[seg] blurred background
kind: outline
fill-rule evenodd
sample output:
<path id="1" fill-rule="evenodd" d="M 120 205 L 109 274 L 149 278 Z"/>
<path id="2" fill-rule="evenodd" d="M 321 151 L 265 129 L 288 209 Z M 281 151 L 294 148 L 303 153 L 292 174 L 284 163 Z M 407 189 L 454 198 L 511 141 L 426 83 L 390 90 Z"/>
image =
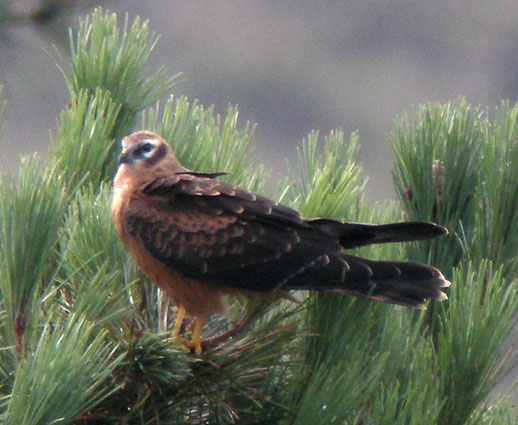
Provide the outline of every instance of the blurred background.
<path id="1" fill-rule="evenodd" d="M 68 58 L 68 27 L 76 25 L 77 19 L 99 5 L 122 16 L 127 12 L 131 20 L 137 14 L 150 21 L 150 29 L 161 36 L 149 65 L 166 65 L 172 73 L 183 72 L 186 82 L 175 88 L 174 95 L 184 94 L 206 106 L 214 105 L 217 112 L 224 113 L 229 104 L 238 104 L 241 122 L 257 123 L 254 141 L 255 151 L 274 177 L 286 171 L 285 158 L 292 158 L 303 137 L 315 129 L 325 136 L 331 129 L 342 128 L 347 134 L 358 129 L 362 151 L 362 162 L 369 178 L 368 196 L 379 200 L 394 197 L 390 174 L 392 155 L 386 139 L 395 119 L 419 103 L 452 100 L 463 95 L 470 103 L 493 107 L 505 98 L 515 103 L 518 93 L 518 3 L 514 0 L 479 1 L 469 2 L 459 0 L 441 1 L 368 0 L 360 2 L 320 1 L 152 0 L 109 0 L 103 1 L 71 0 L 0 0 L 0 79 L 8 105 L 1 143 L 0 166 L 3 170 L 17 166 L 19 154 L 37 151 L 44 157 L 59 113 L 69 102 L 64 81 L 52 58 Z"/>

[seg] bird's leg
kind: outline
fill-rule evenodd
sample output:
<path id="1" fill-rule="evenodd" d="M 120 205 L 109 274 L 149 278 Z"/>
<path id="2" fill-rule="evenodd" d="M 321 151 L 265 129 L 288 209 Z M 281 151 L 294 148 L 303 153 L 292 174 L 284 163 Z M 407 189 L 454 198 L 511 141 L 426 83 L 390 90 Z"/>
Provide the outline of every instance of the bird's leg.
<path id="1" fill-rule="evenodd" d="M 185 317 L 186 311 L 184 306 L 180 305 L 177 310 L 177 314 L 176 316 L 175 323 L 172 334 L 174 337 L 178 337 L 180 334 L 182 325 Z"/>
<path id="2" fill-rule="evenodd" d="M 194 349 L 196 355 L 200 356 L 203 350 L 202 347 L 202 339 L 201 335 L 204 322 L 205 321 L 201 319 L 197 318 L 194 321 L 194 328 L 192 331 L 192 336 L 190 340 L 181 338 L 184 345 L 189 348 Z M 179 338 L 181 337 L 176 337 Z"/>
<path id="3" fill-rule="evenodd" d="M 186 314 L 186 310 L 184 306 L 180 305 L 177 310 L 177 313 L 174 326 L 172 333 L 173 337 L 177 340 L 181 341 L 183 345 L 189 348 L 194 348 L 196 355 L 200 355 L 202 352 L 201 337 L 201 333 L 204 321 L 200 319 L 195 319 L 194 328 L 191 340 L 183 339 L 185 338 L 180 337 L 181 330 Z"/>
<path id="4" fill-rule="evenodd" d="M 201 355 L 202 351 L 201 340 L 202 342 L 201 333 L 203 325 L 203 320 L 199 319 L 195 319 L 195 325 L 192 338 L 190 342 L 191 347 L 193 347 L 197 356 Z"/>

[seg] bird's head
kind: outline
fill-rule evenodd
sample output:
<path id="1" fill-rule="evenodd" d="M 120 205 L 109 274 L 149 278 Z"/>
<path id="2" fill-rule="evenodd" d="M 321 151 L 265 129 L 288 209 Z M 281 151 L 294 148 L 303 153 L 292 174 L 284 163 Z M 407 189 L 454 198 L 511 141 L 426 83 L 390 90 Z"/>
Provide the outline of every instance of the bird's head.
<path id="1" fill-rule="evenodd" d="M 146 131 L 138 131 L 126 137 L 122 140 L 122 150 L 119 159 L 119 166 L 126 165 L 132 168 L 140 168 L 142 167 L 149 168 L 157 164 L 167 158 L 169 159 L 173 158 L 176 159 L 171 149 L 163 139 L 154 133 Z"/>
<path id="2" fill-rule="evenodd" d="M 147 131 L 138 131 L 124 138 L 121 143 L 122 149 L 119 159 L 119 166 L 115 181 L 116 185 L 122 182 L 136 184 L 161 175 L 166 175 L 188 170 L 179 164 L 171 148 L 161 137 L 154 133 Z"/>

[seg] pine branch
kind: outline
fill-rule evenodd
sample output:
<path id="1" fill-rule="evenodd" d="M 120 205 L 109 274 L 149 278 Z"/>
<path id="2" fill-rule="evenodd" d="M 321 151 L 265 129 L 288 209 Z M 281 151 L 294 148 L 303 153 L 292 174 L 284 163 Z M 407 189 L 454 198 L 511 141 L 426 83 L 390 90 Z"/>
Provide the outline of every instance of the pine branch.
<path id="1" fill-rule="evenodd" d="M 516 289 L 515 243 L 517 235 L 515 223 L 514 198 L 516 177 L 509 166 L 516 153 L 516 136 L 514 130 L 518 114 L 516 107 L 510 108 L 504 104 L 493 122 L 462 100 L 454 104 L 422 106 L 414 121 L 398 125 L 397 137 L 393 139 L 396 156 L 396 179 L 399 183 L 399 192 L 407 213 L 412 218 L 435 219 L 450 226 L 451 238 L 438 241 L 429 258 L 434 265 L 447 272 L 452 267 L 453 282 L 449 304 L 433 305 L 427 319 L 438 352 L 438 367 L 441 372 L 440 389 L 445 402 L 439 413 L 439 423 L 467 423 L 475 417 L 486 414 L 488 394 L 507 369 L 510 355 L 515 355 L 512 349 L 501 359 L 501 352 L 516 319 Z"/>
<path id="2" fill-rule="evenodd" d="M 112 390 L 105 386 L 105 382 L 109 380 L 114 369 L 120 362 L 120 357 L 113 357 L 114 347 L 106 343 L 105 334 L 99 327 L 80 316 L 70 315 L 65 322 L 50 320 L 44 324 L 33 351 L 19 363 L 16 371 L 11 397 L 5 417 L 5 425 L 15 424 L 34 425 L 68 423 L 108 396 Z"/>
<path id="3" fill-rule="evenodd" d="M 68 80 L 69 88 L 71 95 L 78 95 L 81 90 L 89 90 L 92 94 L 99 88 L 110 92 L 114 100 L 122 106 L 124 111 L 120 123 L 131 123 L 136 113 L 154 103 L 169 92 L 178 82 L 178 75 L 168 76 L 164 67 L 158 67 L 151 76 L 146 76 L 142 70 L 159 38 L 149 33 L 147 21 L 141 24 L 138 16 L 131 25 L 126 14 L 121 34 L 118 28 L 116 15 L 105 13 L 99 8 L 85 19 L 80 21 L 77 36 L 70 32 L 72 59 L 71 76 Z M 127 132 L 128 128 L 118 128 L 118 130 Z"/>
<path id="4" fill-rule="evenodd" d="M 112 138 L 114 130 L 117 126 L 121 107 L 113 101 L 110 93 L 97 89 L 93 95 L 85 90 L 80 91 L 77 97 L 73 96 L 69 109 L 60 114 L 60 125 L 57 136 L 57 141 L 51 148 L 51 153 L 55 167 L 62 173 L 67 183 L 68 192 L 73 193 L 79 186 L 91 184 L 97 187 L 104 181 L 112 177 L 116 162 L 117 152 L 119 148 L 118 143 Z"/>
<path id="5" fill-rule="evenodd" d="M 489 259 L 495 263 L 504 265 L 504 271 L 507 277 L 512 278 L 518 275 L 518 266 L 516 255 L 518 244 L 518 176 L 513 166 L 518 160 L 518 105 L 511 107 L 505 101 L 497 112 L 493 122 L 483 121 L 484 127 L 483 143 L 480 150 L 481 162 L 477 184 L 476 195 L 478 202 L 478 212 L 474 226 L 475 231 L 470 256 L 476 262 Z"/>
<path id="6" fill-rule="evenodd" d="M 19 177 L 8 175 L 3 177 L 0 186 L 0 286 L 3 307 L 7 314 L 7 321 L 2 321 L 2 326 L 11 337 L 8 337 L 8 345 L 16 345 L 18 353 L 22 353 L 26 350 L 24 338 L 26 333 L 33 325 L 32 313 L 37 308 L 39 297 L 43 289 L 51 284 L 57 262 L 54 251 L 60 232 L 60 228 L 64 210 L 63 184 L 61 178 L 51 170 L 41 171 L 41 162 L 32 157 L 22 160 Z"/>
<path id="7" fill-rule="evenodd" d="M 359 154 L 358 135 L 353 133 L 348 143 L 345 143 L 343 131 L 332 132 L 323 141 L 323 153 L 318 152 L 319 137 L 317 132 L 311 133 L 303 143 L 302 150 L 299 150 L 297 155 L 298 175 L 294 177 L 294 184 L 283 200 L 291 204 L 305 217 L 320 216 L 341 219 L 356 220 L 355 213 L 361 198 L 362 191 L 366 182 L 361 175 L 361 169 L 357 163 Z"/>
<path id="8" fill-rule="evenodd" d="M 428 249 L 416 251 L 412 258 L 416 261 L 425 262 L 429 261 L 450 276 L 453 269 L 463 257 L 472 238 L 473 221 L 477 204 L 474 198 L 474 192 L 478 182 L 478 175 L 481 165 L 480 145 L 483 132 L 479 109 L 468 106 L 464 100 L 444 105 L 436 104 L 422 105 L 410 116 L 406 116 L 397 123 L 390 140 L 395 156 L 394 179 L 400 200 L 408 219 L 437 222 L 449 229 L 453 237 L 443 238 L 426 246 L 433 249 L 429 257 Z"/>
<path id="9" fill-rule="evenodd" d="M 448 311 L 441 316 L 441 327 L 438 337 L 437 353 L 439 367 L 441 371 L 440 389 L 443 399 L 451 401 L 444 404 L 440 412 L 438 423 L 467 423 L 474 412 L 485 402 L 491 391 L 507 371 L 506 357 L 500 358 L 503 344 L 517 322 L 518 297 L 517 288 L 505 280 L 501 269 L 493 270 L 490 262 L 483 261 L 476 265 L 464 265 L 455 272 Z"/>

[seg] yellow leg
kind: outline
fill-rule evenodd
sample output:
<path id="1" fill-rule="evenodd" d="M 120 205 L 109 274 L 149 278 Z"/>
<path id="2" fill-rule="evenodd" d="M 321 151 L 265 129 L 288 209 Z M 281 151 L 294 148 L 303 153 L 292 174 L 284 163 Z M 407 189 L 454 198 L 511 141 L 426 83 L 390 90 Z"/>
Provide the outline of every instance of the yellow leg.
<path id="1" fill-rule="evenodd" d="M 181 328 L 186 315 L 185 307 L 179 306 L 177 310 L 177 314 L 172 334 L 174 338 L 181 341 L 185 346 L 190 348 L 194 348 L 196 354 L 199 355 L 202 353 L 201 338 L 201 334 L 204 321 L 200 319 L 195 319 L 194 328 L 191 341 L 190 341 L 180 337 Z"/>
<path id="2" fill-rule="evenodd" d="M 201 333 L 203 325 L 203 320 L 199 319 L 196 319 L 192 338 L 191 342 L 192 346 L 195 350 L 196 355 L 200 356 L 202 352 L 201 339 Z"/>
<path id="3" fill-rule="evenodd" d="M 177 314 L 173 331 L 173 336 L 175 337 L 179 336 L 186 312 L 185 307 L 181 306 L 179 306 L 177 310 Z"/>

